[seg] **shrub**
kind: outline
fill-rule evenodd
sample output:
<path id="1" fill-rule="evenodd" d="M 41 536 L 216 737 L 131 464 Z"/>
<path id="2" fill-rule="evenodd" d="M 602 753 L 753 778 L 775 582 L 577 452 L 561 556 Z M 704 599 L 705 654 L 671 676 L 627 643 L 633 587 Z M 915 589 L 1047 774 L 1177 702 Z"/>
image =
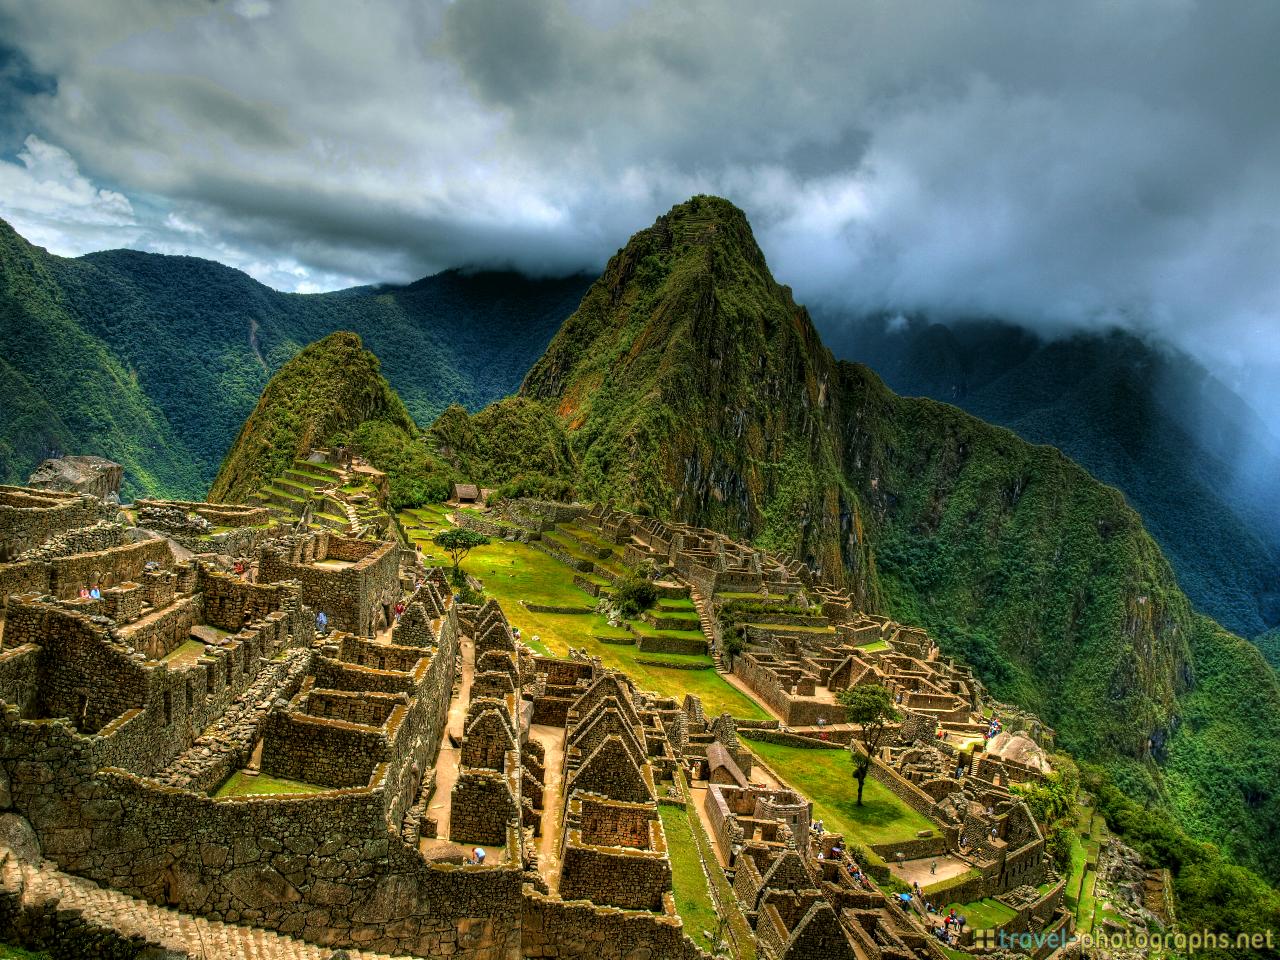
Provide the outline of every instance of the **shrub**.
<path id="1" fill-rule="evenodd" d="M 632 576 L 619 581 L 613 593 L 613 597 L 624 617 L 632 618 L 653 607 L 657 600 L 657 591 L 653 583 L 639 576 Z"/>

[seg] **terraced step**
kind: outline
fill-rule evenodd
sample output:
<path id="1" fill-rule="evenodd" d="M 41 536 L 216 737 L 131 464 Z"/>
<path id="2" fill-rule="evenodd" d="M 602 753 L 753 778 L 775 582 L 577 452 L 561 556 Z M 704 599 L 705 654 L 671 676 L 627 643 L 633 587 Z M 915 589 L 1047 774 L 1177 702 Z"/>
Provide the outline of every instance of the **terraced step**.
<path id="1" fill-rule="evenodd" d="M 531 542 L 531 545 L 576 571 L 583 573 L 591 573 L 596 571 L 595 563 L 589 558 L 574 555 L 565 549 L 560 542 L 544 537 Z"/>
<path id="2" fill-rule="evenodd" d="M 292 469 L 307 473 L 339 479 L 345 475 L 343 470 L 328 464 L 311 462 L 305 459 L 298 458 L 293 461 Z"/>
<path id="3" fill-rule="evenodd" d="M 285 477 L 277 477 L 271 482 L 271 486 L 278 489 L 305 500 L 310 499 L 314 493 L 314 488 L 288 479 Z"/>
<path id="4" fill-rule="evenodd" d="M 325 488 L 334 485 L 336 478 L 330 477 L 322 477 L 295 469 L 288 469 L 283 475 L 284 479 L 296 485 L 311 489 Z"/>
<path id="5" fill-rule="evenodd" d="M 49 911 L 72 911 L 97 928 L 114 930 L 124 938 L 135 938 L 183 957 L 225 960 L 329 960 L 336 951 L 334 947 L 323 947 L 263 929 L 214 921 L 159 906 L 98 885 L 92 881 L 60 872 L 48 860 L 35 865 L 20 861 L 9 850 L 0 848 L 0 874 L 5 892 L 18 895 L 23 907 L 35 911 L 45 904 Z M 391 960 L 389 955 L 347 948 L 346 953 L 354 960 Z"/>
<path id="6" fill-rule="evenodd" d="M 596 533 L 580 526 L 576 522 L 557 527 L 555 532 L 571 538 L 582 546 L 583 551 L 590 555 L 603 559 L 620 552 L 617 545 L 606 541 Z"/>

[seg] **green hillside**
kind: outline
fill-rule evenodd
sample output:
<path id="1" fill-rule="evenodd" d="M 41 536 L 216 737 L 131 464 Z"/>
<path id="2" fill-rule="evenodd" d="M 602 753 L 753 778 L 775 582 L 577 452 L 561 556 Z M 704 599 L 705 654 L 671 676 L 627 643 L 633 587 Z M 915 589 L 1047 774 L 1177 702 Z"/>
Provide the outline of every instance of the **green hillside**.
<path id="1" fill-rule="evenodd" d="M 1181 585 L 1197 608 L 1240 634 L 1253 637 L 1280 622 L 1280 484 L 1280 450 L 1255 412 L 1190 357 L 1117 331 L 1042 341 L 1013 324 L 975 320 L 945 324 L 919 318 L 851 317 L 829 311 L 818 323 L 833 332 L 832 350 L 873 367 L 896 392 L 951 402 L 985 420 L 1011 428 L 1027 441 L 1054 445 L 1105 482 L 1122 490 L 1170 561 Z"/>
<path id="2" fill-rule="evenodd" d="M 5 414 L 0 423 L 0 479 L 21 481 L 46 456 L 64 453 L 101 454 L 123 463 L 129 480 L 128 492 L 153 489 L 198 490 L 201 478 L 185 438 L 172 428 L 159 408 L 140 386 L 134 372 L 77 322 L 56 277 L 57 261 L 23 240 L 0 220 L 0 342 L 4 343 L 0 366 L 5 381 Z"/>
<path id="3" fill-rule="evenodd" d="M 1033 445 L 945 404 L 896 396 L 865 366 L 836 362 L 822 345 L 807 314 L 771 276 L 742 213 L 725 201 L 701 196 L 675 208 L 616 255 L 527 377 L 521 392 L 562 423 L 575 466 L 566 477 L 583 499 L 612 499 L 667 517 L 712 526 L 797 555 L 846 583 L 868 606 L 930 627 L 946 650 L 971 660 L 995 692 L 1032 708 L 1057 728 L 1063 747 L 1108 765 L 1132 792 L 1145 792 L 1238 858 L 1275 878 L 1279 843 L 1267 826 L 1280 820 L 1280 741 L 1272 727 L 1280 707 L 1280 687 L 1254 648 L 1196 616 L 1156 544 L 1118 491 L 1100 483 L 1055 449 Z M 514 466 L 477 447 L 453 452 L 494 477 Z M 1206 767 L 1203 739 L 1188 731 L 1188 718 L 1209 718 L 1213 737 L 1227 742 Z M 1233 679 L 1250 675 L 1259 709 L 1238 710 Z M 456 411 L 447 431 L 461 445 L 467 432 Z"/>
<path id="4" fill-rule="evenodd" d="M 406 286 L 363 287 L 329 294 L 281 294 L 230 268 L 209 261 L 117 250 L 71 259 L 55 257 L 28 243 L 0 222 L 0 371 L 12 387 L 13 406 L 0 423 L 0 482 L 21 481 L 50 453 L 94 453 L 120 461 L 126 467 L 125 493 L 202 497 L 271 375 L 304 346 L 337 330 L 355 331 L 382 360 L 384 372 L 417 422 L 427 423 L 455 401 L 475 409 L 512 392 L 586 288 L 585 279 L 532 280 L 512 274 L 447 272 Z"/>
<path id="5" fill-rule="evenodd" d="M 363 348 L 359 336 L 340 331 L 304 348 L 273 376 L 228 454 L 210 490 L 209 500 L 241 502 L 311 449 L 350 439 L 362 426 L 384 433 L 403 446 L 413 440 L 418 432 L 403 403 L 380 374 L 379 360 Z"/>

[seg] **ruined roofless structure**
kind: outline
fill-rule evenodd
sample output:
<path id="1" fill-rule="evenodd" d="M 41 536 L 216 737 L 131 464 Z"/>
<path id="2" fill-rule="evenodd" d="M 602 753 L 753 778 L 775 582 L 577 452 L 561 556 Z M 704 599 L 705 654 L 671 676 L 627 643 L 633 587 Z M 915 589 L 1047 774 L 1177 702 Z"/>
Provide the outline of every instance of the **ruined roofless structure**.
<path id="1" fill-rule="evenodd" d="M 0 874 L 5 892 L 4 931 L 56 945 L 66 955 L 134 955 L 146 945 L 182 956 L 392 957 L 704 960 L 679 915 L 664 805 L 681 805 L 692 823 L 706 816 L 733 901 L 721 903 L 767 960 L 936 956 L 918 924 L 877 891 L 854 883 L 828 839 L 814 844 L 808 797 L 762 783 L 743 729 L 727 714 L 709 718 L 697 697 L 660 697 L 586 654 L 540 657 L 518 641 L 501 605 L 455 603 L 446 576 L 397 543 L 284 521 L 269 507 L 144 500 L 124 514 L 114 503 L 77 491 L 1 487 L 0 492 Z M 972 865 L 985 892 L 1008 896 L 1038 881 L 1043 843 L 1007 784 L 1029 776 L 1026 749 L 972 761 L 961 783 L 948 768 L 955 755 L 927 739 L 940 726 L 959 737 L 970 728 L 960 709 L 982 695 L 964 672 L 932 656 L 917 633 L 849 611 L 792 564 L 709 532 L 600 509 L 528 503 L 516 506 L 549 530 L 574 517 L 619 545 L 632 564 L 652 564 L 666 590 L 714 612 L 718 594 L 758 591 L 792 607 L 808 595 L 812 620 L 830 613 L 831 629 L 809 637 L 785 619 L 753 623 L 749 662 L 775 678 L 780 708 L 826 690 L 875 678 L 901 692 L 910 720 L 876 763 L 886 782 L 895 777 L 939 828 L 937 841 Z"/>

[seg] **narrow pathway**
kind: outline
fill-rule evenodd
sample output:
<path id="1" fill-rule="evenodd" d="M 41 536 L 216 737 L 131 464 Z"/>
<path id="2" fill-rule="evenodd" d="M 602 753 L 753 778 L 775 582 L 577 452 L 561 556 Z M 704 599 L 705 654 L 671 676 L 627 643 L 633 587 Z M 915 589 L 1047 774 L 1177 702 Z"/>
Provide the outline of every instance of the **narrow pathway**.
<path id="1" fill-rule="evenodd" d="M 532 724 L 530 728 L 530 738 L 538 742 L 544 748 L 544 765 L 545 777 L 540 837 L 538 839 L 538 863 L 539 871 L 553 894 L 557 893 L 560 870 L 559 856 L 562 824 L 564 748 L 566 733 L 564 728 L 541 724 Z"/>
<path id="2" fill-rule="evenodd" d="M 708 649 L 713 659 L 716 671 L 722 675 L 728 675 L 729 671 L 725 664 L 717 637 L 716 623 L 713 613 L 713 603 L 694 587 L 689 585 L 690 597 L 698 614 L 701 628 L 708 644 Z"/>
<path id="3" fill-rule="evenodd" d="M 451 793 L 457 781 L 460 758 L 460 746 L 453 746 L 451 741 L 460 743 L 464 733 L 464 726 L 474 671 L 474 641 L 468 637 L 460 639 L 461 665 L 456 692 L 451 701 L 436 765 L 436 783 L 426 814 L 437 822 L 437 839 L 424 838 L 420 844 L 420 849 L 427 852 L 449 838 Z"/>

